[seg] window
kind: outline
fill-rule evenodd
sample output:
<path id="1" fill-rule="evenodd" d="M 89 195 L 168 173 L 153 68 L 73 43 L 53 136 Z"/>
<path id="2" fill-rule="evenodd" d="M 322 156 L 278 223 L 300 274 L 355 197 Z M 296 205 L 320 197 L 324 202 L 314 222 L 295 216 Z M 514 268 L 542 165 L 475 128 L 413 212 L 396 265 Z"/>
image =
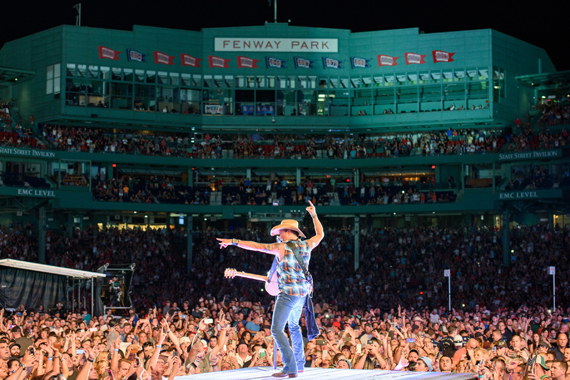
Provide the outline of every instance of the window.
<path id="1" fill-rule="evenodd" d="M 54 94 L 55 95 L 60 94 L 61 86 L 61 64 L 56 64 L 47 66 L 46 79 L 46 95 Z M 70 69 L 68 64 L 68 70 Z"/>
<path id="2" fill-rule="evenodd" d="M 498 67 L 493 67 L 493 94 L 494 102 L 498 102 L 500 98 L 504 98 L 506 97 L 505 74 L 505 70 Z"/>

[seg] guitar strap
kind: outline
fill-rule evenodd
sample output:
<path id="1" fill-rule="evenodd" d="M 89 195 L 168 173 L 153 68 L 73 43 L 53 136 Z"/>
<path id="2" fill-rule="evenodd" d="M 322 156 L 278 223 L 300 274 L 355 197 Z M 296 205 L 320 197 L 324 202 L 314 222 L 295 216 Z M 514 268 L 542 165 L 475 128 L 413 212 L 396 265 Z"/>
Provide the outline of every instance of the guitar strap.
<path id="1" fill-rule="evenodd" d="M 287 246 L 291 249 L 295 256 L 301 268 L 304 273 L 305 277 L 311 286 L 311 290 L 309 294 L 305 299 L 305 317 L 307 328 L 307 337 L 309 341 L 312 340 L 319 335 L 320 331 L 315 318 L 315 314 L 313 308 L 312 298 L 313 286 L 313 279 L 310 273 L 307 269 L 303 259 L 299 252 L 298 248 L 295 244 L 291 242 L 287 242 Z"/>

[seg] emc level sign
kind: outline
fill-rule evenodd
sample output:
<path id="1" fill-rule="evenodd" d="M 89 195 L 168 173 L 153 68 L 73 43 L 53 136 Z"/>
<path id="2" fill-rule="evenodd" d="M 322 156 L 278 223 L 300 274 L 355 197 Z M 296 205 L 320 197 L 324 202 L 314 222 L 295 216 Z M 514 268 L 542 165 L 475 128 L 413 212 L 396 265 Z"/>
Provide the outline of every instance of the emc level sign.
<path id="1" fill-rule="evenodd" d="M 215 38 L 215 51 L 238 52 L 298 52 L 321 53 L 338 53 L 338 39 L 330 39 L 276 38 L 221 38 Z"/>

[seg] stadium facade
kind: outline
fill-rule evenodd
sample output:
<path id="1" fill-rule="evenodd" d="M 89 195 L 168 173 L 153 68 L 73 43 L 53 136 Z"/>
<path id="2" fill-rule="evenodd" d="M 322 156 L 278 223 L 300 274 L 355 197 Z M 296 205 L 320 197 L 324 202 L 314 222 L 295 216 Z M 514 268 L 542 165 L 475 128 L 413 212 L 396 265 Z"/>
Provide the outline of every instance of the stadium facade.
<path id="1" fill-rule="evenodd" d="M 556 71 L 545 50 L 491 29 L 427 34 L 416 28 L 356 33 L 346 30 L 300 27 L 270 23 L 260 26 L 205 29 L 199 32 L 137 26 L 131 31 L 62 26 L 6 43 L 0 51 L 0 66 L 4 73 L 0 97 L 13 100 L 13 118 L 27 126 L 29 115 L 39 124 L 102 129 L 110 132 L 127 130 L 185 134 L 197 142 L 207 134 L 230 136 L 296 135 L 299 142 L 311 138 L 363 139 L 392 134 L 400 136 L 460 129 L 512 132 L 517 116 L 534 122 L 541 83 L 532 84 L 532 76 Z M 504 189 L 516 169 L 540 164 L 560 173 L 569 165 L 564 148 L 525 152 L 502 151 L 490 153 L 387 158 L 377 155 L 356 159 L 328 159 L 324 152 L 311 159 L 235 159 L 229 150 L 217 159 L 94 153 L 1 146 L 2 169 L 32 170 L 53 185 L 43 190 L 27 186 L 1 186 L 3 223 L 16 218 L 33 221 L 46 217 L 44 227 L 55 228 L 67 223 L 69 228 L 96 223 L 103 225 L 173 225 L 181 223 L 193 229 L 205 220 L 226 229 L 236 220 L 270 223 L 284 217 L 302 218 L 303 205 L 227 205 L 212 195 L 210 205 L 102 202 L 93 200 L 94 177 L 104 171 L 108 178 L 119 173 L 172 175 L 190 186 L 213 183 L 222 176 L 225 182 L 247 177 L 260 183 L 284 179 L 294 187 L 309 177 L 318 185 L 335 178 L 336 184 L 359 186 L 386 177 L 417 184 L 419 190 L 452 192 L 452 203 L 353 205 L 334 202 L 319 205 L 320 213 L 354 226 L 409 226 L 438 224 L 499 226 L 508 222 L 535 223 L 543 219 L 554 223 L 554 216 L 566 214 L 565 188 L 510 191 Z M 88 186 L 65 186 L 60 179 L 67 171 L 88 178 Z M 456 186 L 446 182 L 451 176 L 458 182 Z"/>

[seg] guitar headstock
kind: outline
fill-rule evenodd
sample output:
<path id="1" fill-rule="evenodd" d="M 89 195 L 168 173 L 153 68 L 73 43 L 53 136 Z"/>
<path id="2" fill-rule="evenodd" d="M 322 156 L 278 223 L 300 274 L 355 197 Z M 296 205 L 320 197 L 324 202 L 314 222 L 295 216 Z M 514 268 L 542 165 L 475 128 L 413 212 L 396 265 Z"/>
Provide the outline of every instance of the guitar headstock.
<path id="1" fill-rule="evenodd" d="M 224 272 L 224 277 L 229 278 L 231 278 L 230 279 L 235 277 L 237 273 L 237 270 L 232 268 L 226 268 Z"/>

